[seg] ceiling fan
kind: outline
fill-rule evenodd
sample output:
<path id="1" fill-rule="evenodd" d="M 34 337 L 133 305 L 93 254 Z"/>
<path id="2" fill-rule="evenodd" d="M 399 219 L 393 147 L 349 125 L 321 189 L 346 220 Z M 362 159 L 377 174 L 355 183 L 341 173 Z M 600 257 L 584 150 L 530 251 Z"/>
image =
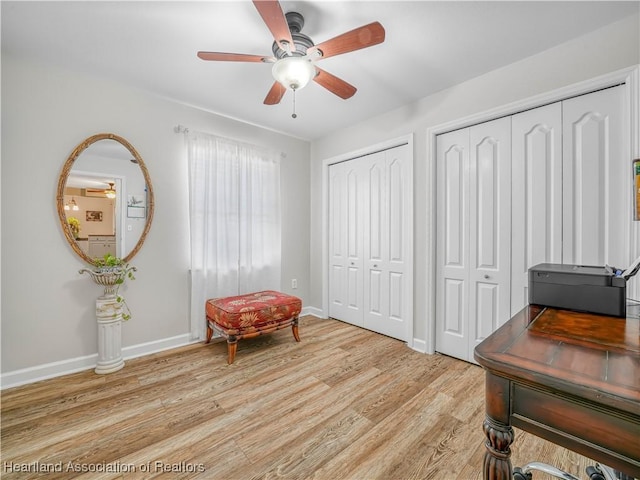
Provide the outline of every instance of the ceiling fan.
<path id="1" fill-rule="evenodd" d="M 115 182 L 108 182 L 108 188 L 84 188 L 83 190 L 85 196 L 98 197 L 106 197 L 113 200 L 116 196 L 115 186 Z"/>
<path id="2" fill-rule="evenodd" d="M 380 44 L 385 40 L 385 30 L 379 22 L 374 22 L 350 31 L 316 45 L 311 38 L 300 32 L 304 24 L 304 17 L 296 12 L 289 12 L 285 15 L 278 0 L 253 0 L 254 5 L 272 34 L 275 41 L 272 46 L 273 56 L 199 51 L 196 56 L 204 60 L 267 63 L 273 63 L 272 72 L 275 81 L 264 100 L 265 105 L 274 105 L 279 103 L 288 88 L 294 91 L 303 88 L 311 79 L 341 98 L 348 99 L 355 94 L 356 88 L 345 81 L 316 66 L 316 62 L 323 59 Z"/>

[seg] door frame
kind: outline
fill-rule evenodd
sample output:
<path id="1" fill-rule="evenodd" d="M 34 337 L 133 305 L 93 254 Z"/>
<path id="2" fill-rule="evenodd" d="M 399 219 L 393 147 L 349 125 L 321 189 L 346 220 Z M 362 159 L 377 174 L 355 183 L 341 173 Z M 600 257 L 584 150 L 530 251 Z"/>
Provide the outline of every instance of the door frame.
<path id="1" fill-rule="evenodd" d="M 415 300 L 414 255 L 414 212 L 413 177 L 414 162 L 415 158 L 413 133 L 381 142 L 376 144 L 328 158 L 322 161 L 322 293 L 322 317 L 328 317 L 329 308 L 329 166 L 335 164 L 354 159 L 403 145 L 408 145 L 410 154 L 409 171 L 411 181 L 408 186 L 410 199 L 407 217 L 410 231 L 409 236 L 409 248 L 407 262 L 408 267 L 407 276 L 411 279 L 412 299 L 412 304 L 407 307 L 408 318 L 412 320 L 408 322 L 407 345 L 412 348 L 414 344 L 414 304 Z"/>
<path id="2" fill-rule="evenodd" d="M 542 106 L 624 83 L 625 103 L 629 108 L 627 113 L 630 123 L 630 143 L 627 147 L 630 157 L 629 177 L 631 183 L 631 159 L 640 157 L 640 64 L 629 67 L 587 80 L 485 111 L 431 127 L 426 130 L 426 140 L 427 178 L 425 183 L 429 186 L 429 191 L 426 223 L 430 229 L 426 239 L 428 255 L 426 264 L 427 286 L 426 296 L 427 304 L 427 314 L 425 320 L 425 352 L 431 354 L 435 353 L 436 317 L 436 217 L 437 213 L 436 140 L 437 135 Z M 640 222 L 634 222 L 627 240 L 633 258 L 640 256 Z M 636 278 L 634 288 L 628 289 L 628 296 L 640 299 L 640 278 Z"/>

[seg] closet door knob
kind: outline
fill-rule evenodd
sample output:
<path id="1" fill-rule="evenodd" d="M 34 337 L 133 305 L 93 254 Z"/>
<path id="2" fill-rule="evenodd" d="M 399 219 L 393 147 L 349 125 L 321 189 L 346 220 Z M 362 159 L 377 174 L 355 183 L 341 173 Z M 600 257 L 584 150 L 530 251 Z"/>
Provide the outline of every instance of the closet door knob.
<path id="1" fill-rule="evenodd" d="M 378 265 L 376 264 L 373 265 L 374 268 L 378 268 Z"/>
<path id="2" fill-rule="evenodd" d="M 487 274 L 485 274 L 484 277 L 484 279 L 490 279 L 490 276 Z"/>

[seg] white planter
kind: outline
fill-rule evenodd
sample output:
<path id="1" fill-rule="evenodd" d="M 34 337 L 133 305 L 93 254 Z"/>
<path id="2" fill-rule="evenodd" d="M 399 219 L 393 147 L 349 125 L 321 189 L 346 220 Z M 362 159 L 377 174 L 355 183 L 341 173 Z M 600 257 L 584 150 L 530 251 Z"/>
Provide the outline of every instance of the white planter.
<path id="1" fill-rule="evenodd" d="M 96 271 L 82 268 L 79 273 L 89 273 L 94 282 L 104 287 L 103 295 L 96 299 L 96 314 L 98 329 L 98 357 L 95 374 L 106 374 L 115 372 L 123 368 L 121 327 L 123 318 L 122 313 L 122 303 L 117 301 L 117 289 L 129 271 L 136 271 L 135 267 L 129 267 L 125 269 L 119 268 L 103 271 Z"/>

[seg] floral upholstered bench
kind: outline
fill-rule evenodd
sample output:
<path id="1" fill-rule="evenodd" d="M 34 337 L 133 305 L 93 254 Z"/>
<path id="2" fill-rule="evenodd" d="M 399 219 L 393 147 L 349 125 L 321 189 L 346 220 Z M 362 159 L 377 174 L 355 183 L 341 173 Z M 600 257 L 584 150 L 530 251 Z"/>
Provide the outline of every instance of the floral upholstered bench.
<path id="1" fill-rule="evenodd" d="M 207 334 L 206 343 L 210 342 L 214 330 L 227 340 L 228 348 L 228 364 L 232 364 L 236 353 L 238 339 L 250 338 L 269 333 L 291 326 L 295 341 L 300 342 L 298 326 L 298 317 L 301 311 L 302 303 L 299 298 L 275 291 L 263 291 L 244 295 L 207 300 L 206 304 Z"/>

